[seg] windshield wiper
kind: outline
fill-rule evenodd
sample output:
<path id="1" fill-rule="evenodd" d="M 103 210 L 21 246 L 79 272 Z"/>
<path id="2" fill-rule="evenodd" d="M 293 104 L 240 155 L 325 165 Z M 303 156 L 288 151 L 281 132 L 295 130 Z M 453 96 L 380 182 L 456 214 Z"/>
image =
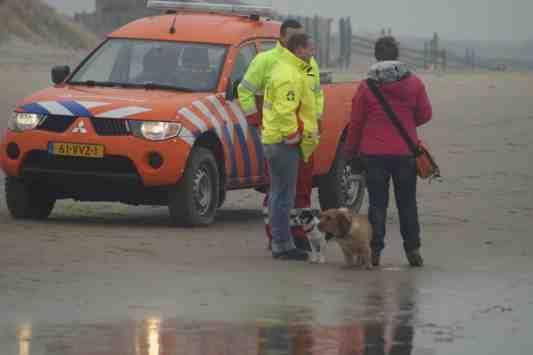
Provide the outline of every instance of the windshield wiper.
<path id="1" fill-rule="evenodd" d="M 99 86 L 102 87 L 112 87 L 121 86 L 121 84 L 120 83 L 110 82 L 103 82 L 91 80 L 85 80 L 87 81 L 75 82 L 69 82 L 69 84 L 74 85 L 85 85 L 91 87 Z"/>
<path id="2" fill-rule="evenodd" d="M 103 82 L 91 80 L 86 80 L 88 81 L 71 82 L 68 84 L 75 85 L 85 85 L 91 87 L 99 86 L 102 87 L 112 87 L 135 88 L 142 88 L 148 90 L 166 90 L 188 92 L 194 92 L 194 90 L 190 88 L 173 86 L 172 85 L 156 84 L 158 83 L 149 82 L 141 84 L 130 83 L 108 82 Z"/>
<path id="3" fill-rule="evenodd" d="M 177 91 L 190 92 L 194 92 L 194 90 L 190 88 L 173 86 L 171 85 L 159 84 L 151 82 L 146 82 L 148 83 L 140 84 L 139 86 L 147 90 L 166 90 Z"/>

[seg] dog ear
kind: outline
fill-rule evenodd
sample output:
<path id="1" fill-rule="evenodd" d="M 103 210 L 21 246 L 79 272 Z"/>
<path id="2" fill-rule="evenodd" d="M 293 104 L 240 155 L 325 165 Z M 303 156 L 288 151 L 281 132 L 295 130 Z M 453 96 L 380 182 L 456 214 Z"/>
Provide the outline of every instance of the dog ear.
<path id="1" fill-rule="evenodd" d="M 345 236 L 349 231 L 351 227 L 351 219 L 350 219 L 348 214 L 343 212 L 339 212 L 336 216 L 336 220 L 338 227 L 339 233 L 341 236 Z"/>

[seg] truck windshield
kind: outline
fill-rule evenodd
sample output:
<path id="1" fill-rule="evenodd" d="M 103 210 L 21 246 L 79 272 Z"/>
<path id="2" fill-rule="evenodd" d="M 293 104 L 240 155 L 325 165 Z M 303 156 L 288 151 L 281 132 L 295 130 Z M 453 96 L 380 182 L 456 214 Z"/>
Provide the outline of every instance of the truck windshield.
<path id="1" fill-rule="evenodd" d="M 215 91 L 227 50 L 226 46 L 220 45 L 125 39 L 109 39 L 84 62 L 70 80 L 70 85 L 141 87 L 148 89 L 162 89 L 195 92 Z"/>

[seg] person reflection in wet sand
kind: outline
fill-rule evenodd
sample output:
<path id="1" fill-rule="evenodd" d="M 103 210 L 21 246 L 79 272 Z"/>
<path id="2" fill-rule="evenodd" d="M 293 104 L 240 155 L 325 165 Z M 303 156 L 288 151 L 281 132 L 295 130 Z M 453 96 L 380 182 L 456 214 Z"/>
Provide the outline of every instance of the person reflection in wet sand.
<path id="1" fill-rule="evenodd" d="M 363 355 L 365 347 L 364 346 L 364 328 L 358 321 L 348 326 L 344 326 L 339 328 L 339 348 L 338 355 Z"/>
<path id="2" fill-rule="evenodd" d="M 354 321 L 348 324 L 334 327 L 322 327 L 313 325 L 317 321 L 312 317 L 302 317 L 301 310 L 295 310 L 282 316 L 279 324 L 259 328 L 260 343 L 258 355 L 284 354 L 289 355 L 317 354 L 322 355 L 412 355 L 414 334 L 413 317 L 415 312 L 414 287 L 410 275 L 405 275 L 393 280 L 388 277 L 379 277 L 375 284 L 371 284 L 365 299 L 362 300 L 364 308 L 368 310 L 364 316 L 365 321 Z M 369 321 L 365 319 L 374 319 Z"/>
<path id="3" fill-rule="evenodd" d="M 406 282 L 379 279 L 375 287 L 368 295 L 368 305 L 374 310 L 380 313 L 384 312 L 384 318 L 379 320 L 369 322 L 364 325 L 364 340 L 365 344 L 364 355 L 409 355 L 412 353 L 414 336 L 413 317 L 415 310 L 415 303 L 413 295 L 414 291 L 410 276 L 408 274 Z"/>
<path id="4" fill-rule="evenodd" d="M 282 326 L 268 327 L 261 330 L 263 341 L 258 355 L 323 355 L 364 355 L 363 330 L 359 322 L 344 326 L 332 327 L 319 327 L 306 324 L 286 324 Z"/>
<path id="5" fill-rule="evenodd" d="M 302 310 L 299 306 L 294 309 L 289 309 L 285 310 L 279 316 L 279 324 L 271 325 L 259 326 L 259 342 L 260 344 L 257 355 L 276 355 L 280 354 L 289 355 L 309 355 L 314 346 L 314 328 L 311 326 L 313 317 L 310 311 Z"/>
<path id="6" fill-rule="evenodd" d="M 316 320 L 308 315 L 303 320 L 299 310 L 292 310 L 283 315 L 279 324 L 271 325 L 259 326 L 260 345 L 258 355 L 359 355 L 363 355 L 364 347 L 364 335 L 363 329 L 358 322 L 340 326 L 315 326 Z"/>

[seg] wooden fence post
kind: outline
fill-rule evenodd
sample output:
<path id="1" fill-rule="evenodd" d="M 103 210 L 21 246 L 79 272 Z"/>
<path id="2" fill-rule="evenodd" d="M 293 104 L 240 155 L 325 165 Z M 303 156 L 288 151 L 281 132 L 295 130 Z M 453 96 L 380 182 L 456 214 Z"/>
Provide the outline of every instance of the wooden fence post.
<path id="1" fill-rule="evenodd" d="M 430 43 L 426 42 L 424 44 L 424 69 L 429 69 L 430 57 Z"/>
<path id="2" fill-rule="evenodd" d="M 339 50 L 339 57 L 338 64 L 341 69 L 343 69 L 344 65 L 344 61 L 346 49 L 346 44 L 347 42 L 345 36 L 345 23 L 344 18 L 341 17 L 339 20 L 339 45 L 340 43 Z"/>
<path id="3" fill-rule="evenodd" d="M 346 46 L 348 49 L 346 53 L 347 58 L 346 59 L 346 69 L 350 69 L 351 65 L 352 46 L 353 34 L 352 32 L 351 17 L 347 17 L 347 23 Z"/>
<path id="4" fill-rule="evenodd" d="M 327 23 L 326 44 L 326 51 L 325 66 L 329 68 L 330 67 L 330 63 L 331 55 L 330 57 L 331 45 L 331 27 L 332 19 L 328 18 L 327 20 L 326 18 Z"/>
<path id="5" fill-rule="evenodd" d="M 431 42 L 431 63 L 434 68 L 438 63 L 439 40 L 439 37 L 437 33 L 435 32 L 433 36 L 433 38 Z"/>
<path id="6" fill-rule="evenodd" d="M 304 22 L 305 20 L 305 30 L 308 34 L 312 33 L 313 28 L 312 27 L 312 19 L 309 17 L 305 17 Z"/>
<path id="7" fill-rule="evenodd" d="M 318 64 L 322 65 L 323 57 L 322 42 L 320 37 L 319 26 L 319 19 L 317 15 L 316 14 L 312 20 L 312 27 L 313 33 L 312 37 L 314 38 L 315 43 L 316 57 Z"/>

